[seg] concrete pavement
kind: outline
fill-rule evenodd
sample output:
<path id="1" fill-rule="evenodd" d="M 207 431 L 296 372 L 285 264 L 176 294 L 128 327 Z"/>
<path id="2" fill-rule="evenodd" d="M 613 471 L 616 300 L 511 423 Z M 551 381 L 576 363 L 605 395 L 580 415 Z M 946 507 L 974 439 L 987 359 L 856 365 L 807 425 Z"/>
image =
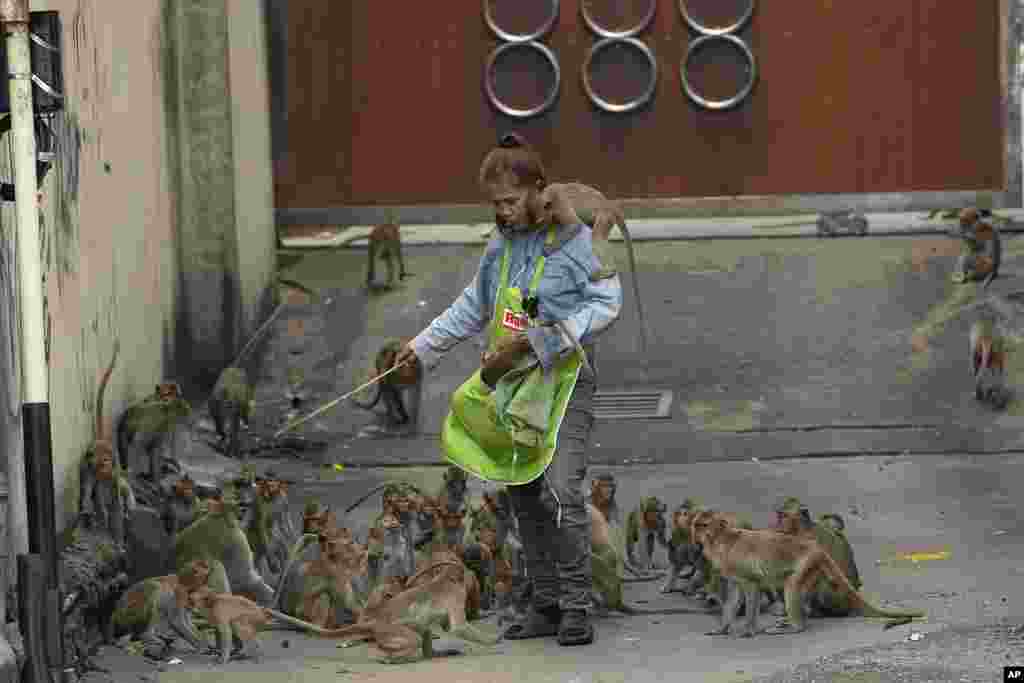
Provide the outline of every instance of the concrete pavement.
<path id="1" fill-rule="evenodd" d="M 901 235 L 865 238 L 642 242 L 637 247 L 641 285 L 653 338 L 648 358 L 640 358 L 629 289 L 623 318 L 602 341 L 596 358 L 602 389 L 649 388 L 673 390 L 673 408 L 664 420 L 599 421 L 594 434 L 592 474 L 609 469 L 619 478 L 623 504 L 635 504 L 641 495 L 661 495 L 672 505 L 695 493 L 710 503 L 766 522 L 772 503 L 782 495 L 800 495 L 815 514 L 833 510 L 844 515 L 869 598 L 927 610 L 926 623 L 883 632 L 878 623 L 859 619 L 816 620 L 804 636 L 725 640 L 703 636 L 715 617 L 699 615 L 602 619 L 595 647 L 560 649 L 552 640 L 502 644 L 494 651 L 398 667 L 370 664 L 363 648 L 337 649 L 335 643 L 269 633 L 262 661 L 233 663 L 222 673 L 190 654 L 158 675 L 160 681 L 231 679 L 371 680 L 518 681 L 587 682 L 685 680 L 705 681 L 796 680 L 998 680 L 994 661 L 1024 657 L 1010 629 L 1024 621 L 1021 586 L 1024 574 L 1024 528 L 1020 524 L 1020 494 L 1024 457 L 1019 437 L 1024 407 L 1017 401 L 1004 413 L 992 413 L 974 404 L 967 369 L 965 333 L 970 319 L 959 312 L 974 291 L 954 286 L 949 279 L 958 244 L 946 237 Z M 282 255 L 282 274 L 320 292 L 315 301 L 292 291 L 289 305 L 272 327 L 258 372 L 256 434 L 268 434 L 281 424 L 287 374 L 302 371 L 306 412 L 360 384 L 375 350 L 386 337 L 414 335 L 440 313 L 473 276 L 480 244 L 415 245 L 407 239 L 406 257 L 413 275 L 396 290 L 370 296 L 363 290 L 366 251 L 345 249 Z M 298 432 L 330 443 L 326 450 L 283 461 L 256 460 L 296 478 L 295 506 L 316 495 L 343 504 L 384 478 L 401 478 L 432 486 L 440 477 L 440 462 L 437 434 L 451 392 L 477 367 L 479 349 L 471 340 L 453 351 L 426 380 L 419 436 L 403 440 L 361 437 L 373 416 L 345 403 L 302 426 Z M 995 291 L 1022 289 L 1017 264 L 1024 241 L 1007 236 L 1005 277 L 992 286 Z M 195 447 L 188 456 L 211 477 L 237 466 Z M 149 666 L 111 650 L 118 680 L 133 680 Z M 628 599 L 672 604 L 651 585 L 630 585 Z M 926 668 L 921 656 L 940 648 L 949 655 L 943 674 Z M 380 501 L 372 501 L 352 515 L 356 526 L 366 522 Z M 942 560 L 902 561 L 903 554 L 948 552 Z M 876 667 L 888 648 L 906 667 Z M 1010 374 L 1018 384 L 1024 367 L 1016 354 Z M 951 626 L 988 630 L 946 632 Z"/>
<path id="2" fill-rule="evenodd" d="M 806 634 L 741 640 L 713 638 L 703 635 L 717 621 L 715 616 L 611 617 L 597 621 L 598 641 L 589 648 L 560 648 L 552 639 L 505 643 L 461 656 L 401 666 L 376 665 L 368 659 L 364 645 L 340 650 L 336 643 L 285 632 L 264 633 L 263 657 L 258 661 L 237 661 L 219 671 L 207 657 L 181 653 L 181 664 L 165 664 L 157 679 L 163 683 L 194 681 L 372 680 L 378 682 L 421 680 L 491 682 L 523 680 L 550 682 L 750 681 L 773 675 L 773 681 L 807 680 L 793 670 L 867 672 L 879 677 L 813 679 L 867 681 L 993 681 L 996 663 L 1024 659 L 1020 643 L 1011 630 L 1024 623 L 1024 594 L 1018 589 L 1024 577 L 1024 527 L 1020 526 L 1018 482 L 1024 478 L 1024 456 L 946 457 L 911 456 L 898 458 L 872 457 L 756 463 L 701 463 L 682 466 L 593 467 L 590 475 L 610 470 L 618 477 L 620 501 L 634 506 L 642 495 L 656 495 L 673 505 L 694 494 L 707 503 L 748 515 L 756 525 L 769 523 L 772 503 L 783 495 L 799 495 L 815 515 L 831 510 L 843 514 L 868 598 L 881 605 L 920 608 L 929 614 L 924 622 L 883 632 L 880 622 L 860 619 L 812 620 Z M 297 480 L 291 502 L 296 509 L 312 496 L 334 505 L 345 504 L 382 480 L 396 478 L 432 488 L 441 482 L 437 468 L 398 470 L 313 470 L 296 461 L 257 461 Z M 109 647 L 98 662 L 117 671 L 114 680 L 127 682 L 154 671 L 153 666 Z M 630 584 L 626 598 L 649 607 L 670 606 L 681 598 L 657 594 L 657 584 Z M 893 662 L 924 671 L 923 678 L 900 678 L 902 669 L 878 669 L 890 647 L 926 653 Z M 349 521 L 356 529 L 366 525 L 380 507 L 377 497 L 355 511 Z M 984 624 L 991 638 L 950 635 L 944 629 L 973 627 Z M 924 665 L 942 664 L 942 676 Z M 941 648 L 941 659 L 924 656 Z"/>

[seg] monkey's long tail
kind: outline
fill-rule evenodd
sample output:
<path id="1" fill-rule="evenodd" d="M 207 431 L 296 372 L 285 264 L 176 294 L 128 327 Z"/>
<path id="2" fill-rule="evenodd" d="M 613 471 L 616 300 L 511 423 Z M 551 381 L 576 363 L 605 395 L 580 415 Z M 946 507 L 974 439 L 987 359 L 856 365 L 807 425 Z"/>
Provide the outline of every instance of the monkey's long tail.
<path id="1" fill-rule="evenodd" d="M 618 227 L 622 233 L 627 245 L 631 281 L 638 318 L 640 324 L 641 346 L 641 350 L 646 358 L 648 351 L 648 337 L 647 326 L 638 284 L 638 278 L 633 244 L 631 236 L 624 219 L 617 221 Z"/>
<path id="2" fill-rule="evenodd" d="M 326 629 L 317 625 L 304 621 L 270 608 L 266 608 L 268 613 L 278 620 L 285 623 L 327 638 L 334 638 L 353 637 L 362 640 L 372 638 L 374 634 L 371 624 L 358 624 L 332 629 Z"/>
<path id="3" fill-rule="evenodd" d="M 821 562 L 830 581 L 845 592 L 849 593 L 853 606 L 860 610 L 862 616 L 870 618 L 877 617 L 887 618 L 896 620 L 886 624 L 884 630 L 908 623 L 915 618 L 922 618 L 926 616 L 925 612 L 918 610 L 889 610 L 880 608 L 868 602 L 851 584 L 838 564 L 829 555 L 825 554 L 821 556 Z"/>

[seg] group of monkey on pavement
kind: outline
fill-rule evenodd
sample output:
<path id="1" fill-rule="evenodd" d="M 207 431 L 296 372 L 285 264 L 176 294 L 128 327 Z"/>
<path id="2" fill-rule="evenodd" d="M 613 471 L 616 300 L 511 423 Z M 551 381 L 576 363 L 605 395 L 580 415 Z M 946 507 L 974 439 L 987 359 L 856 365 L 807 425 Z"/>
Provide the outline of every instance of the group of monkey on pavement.
<path id="1" fill-rule="evenodd" d="M 191 498 L 191 518 L 165 517 L 173 532 L 171 574 L 144 579 L 124 591 L 103 629 L 108 640 L 129 635 L 142 641 L 147 657 L 164 658 L 178 637 L 200 652 L 213 654 L 220 661 L 259 654 L 258 631 L 276 627 L 302 630 L 318 637 L 370 642 L 371 657 L 394 664 L 436 656 L 433 640 L 442 632 L 476 646 L 493 646 L 500 640 L 472 623 L 492 612 L 500 623 L 528 606 L 530 585 L 507 488 L 485 488 L 478 506 L 469 503 L 467 474 L 451 465 L 433 494 L 405 482 L 384 482 L 338 513 L 313 498 L 304 505 L 300 529 L 292 521 L 286 482 L 271 474 L 256 478 L 252 486 L 228 485 L 204 501 L 197 498 L 186 475 L 176 488 L 184 504 Z M 600 613 L 649 614 L 720 614 L 720 624 L 707 635 L 754 636 L 759 611 L 766 607 L 780 620 L 764 633 L 797 633 L 806 629 L 806 616 L 859 616 L 891 619 L 886 628 L 925 615 L 918 610 L 881 610 L 860 596 L 861 581 L 840 515 L 825 514 L 815 523 L 798 499 L 789 497 L 776 507 L 776 525 L 760 530 L 734 514 L 709 508 L 688 497 L 667 519 L 667 506 L 654 496 L 643 497 L 621 524 L 613 475 L 602 474 L 592 480 L 587 507 L 590 518 L 594 608 Z M 659 609 L 639 608 L 623 600 L 623 583 L 664 579 L 663 593 L 680 592 L 694 597 L 684 604 Z M 350 512 L 380 491 L 382 509 L 363 534 L 344 524 Z M 200 614 L 217 636 L 211 649 L 193 622 L 193 612 Z M 655 547 L 666 549 L 669 572 L 655 570 Z"/>
<path id="2" fill-rule="evenodd" d="M 124 592 L 104 628 L 107 639 L 128 634 L 141 639 L 149 656 L 163 656 L 176 636 L 206 652 L 191 615 L 200 612 L 218 636 L 213 652 L 222 663 L 257 646 L 257 630 L 282 624 L 324 637 L 367 641 L 381 661 L 404 662 L 435 655 L 432 642 L 439 628 L 471 644 L 492 645 L 498 640 L 471 623 L 492 609 L 505 620 L 528 605 L 530 584 L 506 489 L 487 489 L 478 508 L 466 503 L 466 474 L 451 466 L 434 496 L 409 485 L 391 483 L 383 487 L 382 511 L 362 539 L 345 524 L 347 514 L 366 497 L 339 515 L 313 500 L 305 508 L 299 530 L 289 517 L 288 483 L 272 475 L 224 489 L 201 501 L 196 485 L 175 461 L 175 436 L 193 417 L 177 383 L 161 382 L 152 394 L 128 409 L 117 424 L 116 445 L 104 418 L 103 396 L 118 357 L 117 342 L 96 394 L 96 435 L 81 468 L 81 517 L 86 524 L 104 527 L 123 545 L 135 501 L 128 470 L 156 485 L 168 472 L 179 475 L 159 510 L 170 541 L 171 574 L 144 579 Z M 603 475 L 592 481 L 589 503 L 594 608 L 631 614 L 721 613 L 720 623 L 709 635 L 755 636 L 762 607 L 780 620 L 764 633 L 799 633 L 806 629 L 806 616 L 865 616 L 891 619 L 886 628 L 925 615 L 917 610 L 881 610 L 860 596 L 861 583 L 841 516 L 829 513 L 815 522 L 799 501 L 790 497 L 777 506 L 774 528 L 758 529 L 736 515 L 686 500 L 666 518 L 668 507 L 655 497 L 644 497 L 622 523 L 616 506 L 614 477 Z M 556 223 L 584 220 L 593 229 L 595 249 L 605 249 L 609 232 L 618 224 L 626 239 L 636 303 L 640 303 L 632 244 L 620 207 L 590 187 L 573 183 L 547 186 L 545 206 Z M 1005 406 L 1006 334 L 991 306 L 971 328 L 972 369 L 977 399 Z M 239 361 L 222 371 L 208 405 L 225 453 L 240 459 L 240 433 L 252 415 L 253 389 Z M 986 287 L 997 275 L 1002 252 L 998 231 L 977 209 L 963 210 L 955 233 L 965 244 L 955 275 L 959 281 L 984 280 Z M 399 392 L 420 387 L 420 375 L 411 368 L 385 378 L 367 408 L 383 399 L 391 421 L 416 422 Z M 649 610 L 624 601 L 623 584 L 664 578 L 663 593 L 681 592 L 694 598 L 692 604 Z M 406 275 L 397 224 L 370 233 L 370 284 L 374 284 L 373 262 L 382 256 L 388 264 L 390 285 L 396 277 L 390 259 L 399 260 L 399 278 Z M 386 344 L 373 360 L 377 373 L 390 369 L 401 343 Z M 652 562 L 655 545 L 663 546 L 670 559 L 667 578 Z M 646 347 L 646 324 L 639 309 L 640 334 Z"/>

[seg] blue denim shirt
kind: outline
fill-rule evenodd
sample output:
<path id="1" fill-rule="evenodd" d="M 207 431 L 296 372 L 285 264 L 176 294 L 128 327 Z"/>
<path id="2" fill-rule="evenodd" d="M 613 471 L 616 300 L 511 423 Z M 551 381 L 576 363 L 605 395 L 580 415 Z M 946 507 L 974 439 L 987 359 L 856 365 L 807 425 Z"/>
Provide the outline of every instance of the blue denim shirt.
<path id="1" fill-rule="evenodd" d="M 586 225 L 560 228 L 560 237 L 579 231 L 547 257 L 544 270 L 536 294 L 539 298 L 539 320 L 543 322 L 564 321 L 565 327 L 583 345 L 589 344 L 617 320 L 622 309 L 622 290 L 618 275 L 591 282 L 590 276 L 602 267 L 593 251 L 590 230 Z M 519 287 L 525 296 L 538 259 L 542 254 L 548 231 L 538 230 L 525 233 L 496 234 L 487 245 L 474 278 L 457 299 L 412 341 L 412 347 L 425 369 L 433 369 L 445 354 L 460 342 L 483 331 L 492 318 L 501 274 L 502 248 L 507 243 L 509 251 L 509 287 Z M 547 369 L 574 345 L 558 327 L 533 327 L 526 332 L 532 348 L 543 368 Z"/>

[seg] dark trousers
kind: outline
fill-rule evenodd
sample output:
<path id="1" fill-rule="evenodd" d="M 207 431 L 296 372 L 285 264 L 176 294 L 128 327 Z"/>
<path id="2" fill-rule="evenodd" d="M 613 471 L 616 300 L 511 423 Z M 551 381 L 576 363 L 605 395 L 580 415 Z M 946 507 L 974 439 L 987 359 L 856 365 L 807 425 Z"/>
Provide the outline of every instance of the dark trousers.
<path id="1" fill-rule="evenodd" d="M 532 603 L 535 608 L 542 609 L 558 606 L 563 610 L 590 610 L 592 583 L 591 558 L 591 524 L 585 505 L 583 485 L 588 463 L 587 451 L 593 424 L 593 401 L 597 379 L 581 371 L 559 431 L 555 457 L 543 476 L 526 485 L 508 487 L 513 512 L 516 516 L 524 548 L 526 567 L 532 590 Z M 588 357 L 593 365 L 592 349 L 587 349 Z"/>

